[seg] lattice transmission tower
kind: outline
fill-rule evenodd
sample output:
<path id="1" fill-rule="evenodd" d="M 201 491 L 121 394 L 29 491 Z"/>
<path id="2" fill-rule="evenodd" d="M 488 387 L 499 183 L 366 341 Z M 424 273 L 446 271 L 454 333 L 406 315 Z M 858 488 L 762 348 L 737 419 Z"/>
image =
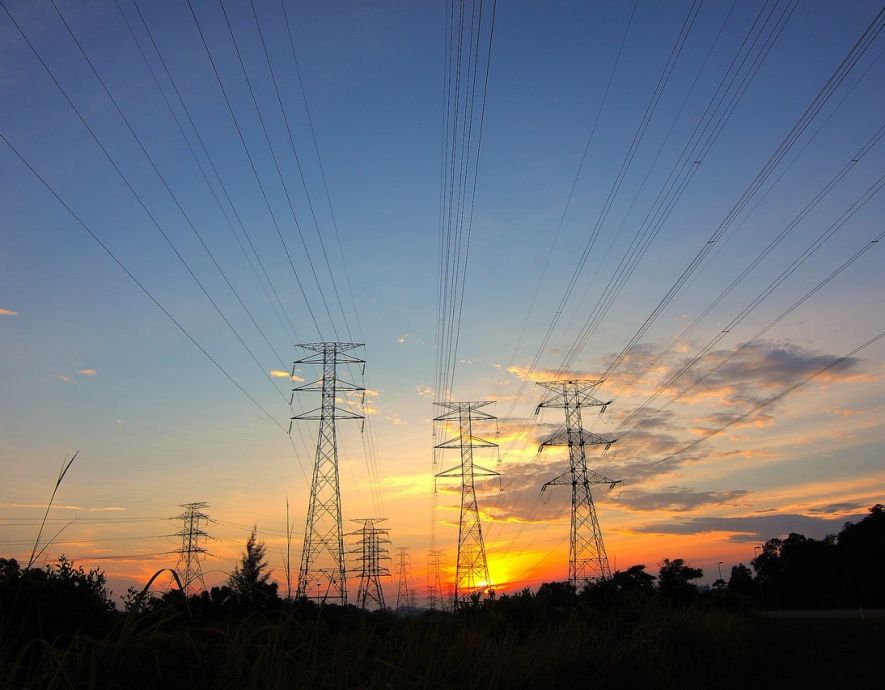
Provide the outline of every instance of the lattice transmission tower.
<path id="1" fill-rule="evenodd" d="M 390 560 L 388 546 L 390 542 L 388 529 L 378 527 L 377 523 L 382 522 L 385 518 L 354 519 L 361 527 L 350 535 L 357 537 L 356 546 L 350 552 L 356 554 L 356 560 L 359 565 L 359 584 L 357 596 L 357 606 L 366 610 L 369 598 L 375 602 L 380 611 L 386 608 L 380 577 L 390 576 L 389 570 L 383 563 Z"/>
<path id="2" fill-rule="evenodd" d="M 411 612 L 415 606 L 415 602 L 413 592 L 411 588 L 411 566 L 410 555 L 408 547 L 398 547 L 396 559 L 397 575 L 398 583 L 395 610 L 399 611 L 404 610 Z"/>
<path id="3" fill-rule="evenodd" d="M 442 579 L 442 569 L 444 565 L 444 550 L 429 550 L 427 553 L 427 585 L 426 589 L 427 593 L 428 608 L 432 610 L 445 610 L 445 597 L 443 592 Z"/>
<path id="4" fill-rule="evenodd" d="M 543 408 L 563 408 L 565 412 L 565 428 L 540 445 L 539 452 L 550 446 L 567 446 L 569 450 L 569 471 L 545 483 L 542 487 L 543 492 L 550 486 L 571 485 L 570 551 L 569 560 L 569 583 L 577 589 L 592 581 L 610 577 L 611 573 L 590 485 L 607 484 L 610 490 L 618 483 L 587 469 L 586 446 L 604 446 L 607 450 L 617 439 L 606 438 L 585 430 L 582 425 L 582 407 L 599 407 L 602 413 L 612 401 L 604 402 L 594 397 L 593 393 L 601 382 L 585 380 L 558 380 L 538 383 L 549 392 L 535 410 L 535 415 Z"/>
<path id="5" fill-rule="evenodd" d="M 322 378 L 294 388 L 293 393 L 301 391 L 321 391 L 321 406 L 312 410 L 295 416 L 291 420 L 319 420 L 319 429 L 296 596 L 336 602 L 344 606 L 347 602 L 347 588 L 339 477 L 336 425 L 336 419 L 363 419 L 362 415 L 336 406 L 337 395 L 342 392 L 363 391 L 364 387 L 338 379 L 336 367 L 340 364 L 365 364 L 363 360 L 349 353 L 362 345 L 357 343 L 333 342 L 300 344 L 298 346 L 312 353 L 294 362 L 292 376 L 300 363 L 322 365 Z"/>
<path id="6" fill-rule="evenodd" d="M 182 582 L 185 595 L 189 594 L 192 583 L 198 581 L 205 591 L 206 585 L 202 571 L 200 557 L 208 552 L 200 542 L 208 538 L 208 533 L 202 528 L 209 522 L 209 517 L 202 511 L 210 505 L 205 502 L 196 502 L 179 505 L 185 510 L 175 518 L 183 521 L 182 529 L 174 534 L 182 539 L 181 545 L 176 551 L 179 555 L 176 569 Z"/>
<path id="7" fill-rule="evenodd" d="M 473 435 L 473 420 L 495 420 L 494 416 L 480 410 L 492 401 L 475 402 L 438 402 L 437 405 L 448 411 L 434 419 L 440 422 L 457 422 L 458 434 L 434 447 L 441 449 L 454 449 L 460 451 L 460 464 L 436 474 L 436 478 L 460 477 L 461 481 L 461 502 L 456 572 L 453 603 L 456 607 L 467 602 L 474 593 L 486 591 L 491 588 L 490 578 L 482 532 L 474 478 L 481 477 L 499 476 L 498 472 L 474 464 L 473 453 L 474 448 L 494 448 L 496 444 Z"/>

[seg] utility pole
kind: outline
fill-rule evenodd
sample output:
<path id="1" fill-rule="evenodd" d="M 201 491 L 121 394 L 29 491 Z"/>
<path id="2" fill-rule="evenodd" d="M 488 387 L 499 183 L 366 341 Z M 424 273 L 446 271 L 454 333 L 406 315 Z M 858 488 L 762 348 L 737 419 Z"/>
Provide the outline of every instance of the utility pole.
<path id="1" fill-rule="evenodd" d="M 380 577 L 389 576 L 389 569 L 381 563 L 390 560 L 389 553 L 386 545 L 390 543 L 388 529 L 378 527 L 376 523 L 382 522 L 386 518 L 354 519 L 360 525 L 360 529 L 349 534 L 358 537 L 356 547 L 350 551 L 357 555 L 356 559 L 359 563 L 359 584 L 357 596 L 357 606 L 363 609 L 367 609 L 367 600 L 372 599 L 380 610 L 386 609 Z"/>
<path id="2" fill-rule="evenodd" d="M 397 573 L 398 581 L 397 596 L 395 610 L 399 611 L 403 609 L 411 613 L 415 605 L 413 594 L 410 584 L 410 556 L 408 547 L 399 547 L 397 550 Z"/>
<path id="3" fill-rule="evenodd" d="M 207 502 L 195 502 L 180 505 L 185 511 L 174 518 L 183 521 L 182 529 L 174 535 L 182 538 L 181 546 L 175 551 L 180 555 L 176 569 L 182 581 L 185 596 L 189 595 L 191 584 L 198 580 L 204 591 L 206 586 L 201 567 L 200 556 L 208 552 L 199 542 L 209 537 L 203 527 L 210 520 L 203 510 L 209 506 Z"/>
<path id="4" fill-rule="evenodd" d="M 586 446 L 602 445 L 607 449 L 617 441 L 583 430 L 581 409 L 585 407 L 599 407 L 602 413 L 611 402 L 603 402 L 592 395 L 602 381 L 576 380 L 557 380 L 538 383 L 549 393 L 535 409 L 535 415 L 543 408 L 563 408 L 565 412 L 565 429 L 540 445 L 539 452 L 550 446 L 567 446 L 569 450 L 569 471 L 545 483 L 542 487 L 543 492 L 550 486 L 571 485 L 570 551 L 569 558 L 569 583 L 577 589 L 592 581 L 612 577 L 590 486 L 597 484 L 607 484 L 610 490 L 618 483 L 587 469 L 586 456 Z"/>
<path id="5" fill-rule="evenodd" d="M 460 451 L 460 464 L 436 474 L 436 478 L 460 477 L 461 481 L 461 502 L 456 574 L 454 586 L 454 607 L 469 602 L 471 595 L 491 589 L 491 584 L 482 533 L 474 479 L 478 477 L 499 476 L 498 472 L 476 465 L 473 459 L 473 449 L 497 447 L 495 443 L 473 436 L 473 420 L 495 420 L 493 416 L 479 409 L 491 405 L 491 401 L 476 402 L 437 402 L 438 407 L 448 410 L 433 420 L 443 422 L 457 422 L 459 434 L 435 446 L 439 449 L 455 449 Z"/>
<path id="6" fill-rule="evenodd" d="M 336 429 L 336 419 L 363 419 L 362 415 L 336 406 L 336 397 L 340 392 L 364 391 L 364 387 L 337 379 L 337 364 L 364 364 L 364 360 L 348 353 L 362 345 L 358 343 L 323 342 L 298 345 L 310 353 L 293 364 L 293 377 L 298 364 L 316 364 L 322 366 L 322 378 L 294 388 L 293 393 L 301 391 L 321 391 L 321 407 L 293 416 L 292 420 L 316 420 L 320 422 L 296 597 L 329 600 L 342 605 L 347 604 L 347 587 L 340 492 Z"/>
<path id="7" fill-rule="evenodd" d="M 427 581 L 428 607 L 432 610 L 444 610 L 444 598 L 442 585 L 441 572 L 444 562 L 444 551 L 440 550 L 429 550 L 427 553 Z"/>

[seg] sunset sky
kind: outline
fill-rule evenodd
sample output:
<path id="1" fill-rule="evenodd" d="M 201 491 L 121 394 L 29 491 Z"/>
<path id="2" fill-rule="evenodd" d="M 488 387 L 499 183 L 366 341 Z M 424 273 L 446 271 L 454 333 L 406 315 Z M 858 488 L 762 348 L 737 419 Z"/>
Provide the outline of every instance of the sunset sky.
<path id="1" fill-rule="evenodd" d="M 27 558 L 62 459 L 80 450 L 51 511 L 49 537 L 73 519 L 46 553 L 105 569 L 117 594 L 176 560 L 179 503 L 208 501 L 207 583 L 224 581 L 254 524 L 267 543 L 275 578 L 282 583 L 286 498 L 294 525 L 293 571 L 301 548 L 317 425 L 306 421 L 288 438 L 289 417 L 319 404 L 316 394 L 299 393 L 288 407 L 295 339 L 238 244 L 240 229 L 217 184 L 210 191 L 188 147 L 204 154 L 151 43 L 152 36 L 300 340 L 352 339 L 365 343 L 367 438 L 355 422 L 339 422 L 343 518 L 387 517 L 392 546 L 411 549 L 413 585 L 423 596 L 426 549 L 445 549 L 449 575 L 454 568 L 459 498 L 457 482 L 440 480 L 433 511 L 432 418 L 435 412 L 441 153 L 447 2 L 285 2 L 341 245 L 339 250 L 279 0 L 254 0 L 313 207 L 311 214 L 249 3 L 224 2 L 303 233 L 300 240 L 217 0 L 191 0 L 308 300 L 301 293 L 185 1 L 55 2 L 175 197 L 164 187 L 49 1 L 8 0 L 0 12 L 0 539 L 0 555 Z M 784 23 L 708 151 L 698 155 L 693 176 L 567 373 L 572 378 L 596 378 L 609 367 L 717 228 L 728 221 L 730 231 L 626 355 L 598 393 L 613 404 L 602 414 L 585 412 L 585 427 L 620 438 L 609 450 L 591 455 L 591 468 L 623 483 L 595 497 L 612 569 L 681 557 L 705 569 L 705 583 L 750 558 L 763 540 L 794 531 L 821 538 L 885 499 L 885 338 L 701 443 L 687 447 L 875 337 L 885 327 L 885 247 L 870 243 L 884 230 L 885 35 L 877 35 L 793 142 L 789 135 L 881 8 L 874 0 L 831 2 L 642 0 L 623 2 L 497 3 L 468 266 L 452 398 L 489 401 L 498 421 L 475 429 L 500 449 L 477 452 L 477 462 L 502 474 L 477 484 L 492 582 L 506 591 L 567 576 L 569 490 L 539 488 L 566 468 L 562 450 L 536 450 L 563 422 L 561 410 L 534 411 L 543 391 L 534 383 L 556 375 L 662 188 L 756 19 L 783 14 Z M 697 14 L 603 222 L 598 222 L 684 21 Z M 20 155 L 199 344 L 188 340 L 19 159 Z M 599 237 L 549 338 L 544 337 L 591 234 Z M 785 139 L 791 146 L 733 219 L 729 215 Z M 254 361 L 164 239 L 159 225 L 258 361 Z M 176 198 L 251 313 L 247 314 L 177 208 Z M 707 314 L 704 310 L 786 229 L 783 239 Z M 851 264 L 768 330 L 762 330 L 849 259 Z M 143 50 L 188 137 L 183 138 L 138 50 Z M 679 381 L 631 417 L 671 376 L 698 359 Z M 120 171 L 119 175 L 59 90 L 63 88 Z M 753 302 L 801 256 L 801 263 L 758 304 Z M 305 364 L 295 371 L 300 379 L 319 375 Z M 564 213 L 591 130 L 591 144 Z"/>

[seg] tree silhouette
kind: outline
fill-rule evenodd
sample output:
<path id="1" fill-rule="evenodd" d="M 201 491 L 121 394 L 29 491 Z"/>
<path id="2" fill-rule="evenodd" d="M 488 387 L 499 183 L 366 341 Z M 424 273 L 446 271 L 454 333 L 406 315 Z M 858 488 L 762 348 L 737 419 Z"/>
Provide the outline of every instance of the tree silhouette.
<path id="1" fill-rule="evenodd" d="M 774 538 L 766 542 L 761 553 L 751 562 L 757 574 L 757 579 L 768 608 L 824 608 L 836 606 L 838 602 L 837 571 L 838 553 L 835 536 L 828 536 L 822 540 L 808 538 L 800 534 L 792 533 L 784 539 Z"/>
<path id="2" fill-rule="evenodd" d="M 871 507 L 868 516 L 858 523 L 847 523 L 837 538 L 839 591 L 840 605 L 874 607 L 879 608 L 885 606 L 885 506 L 878 504 Z"/>
<path id="3" fill-rule="evenodd" d="M 655 576 L 646 572 L 644 563 L 629 567 L 626 571 L 617 571 L 611 579 L 613 584 L 622 592 L 642 592 L 648 594 L 653 593 L 654 589 Z"/>
<path id="4" fill-rule="evenodd" d="M 252 532 L 246 543 L 245 550 L 240 561 L 229 578 L 229 585 L 231 589 L 240 600 L 248 603 L 257 604 L 265 603 L 277 597 L 277 583 L 270 581 L 271 573 L 266 557 L 266 546 L 264 542 L 257 539 L 257 527 L 253 527 Z"/>
<path id="5" fill-rule="evenodd" d="M 749 597 L 753 596 L 757 589 L 754 580 L 752 572 L 745 564 L 741 563 L 732 567 L 730 576 L 726 586 L 727 591 L 737 595 Z"/>
<path id="6" fill-rule="evenodd" d="M 661 595 L 669 599 L 671 603 L 678 604 L 686 603 L 695 597 L 698 593 L 697 587 L 691 581 L 703 577 L 703 570 L 686 565 L 684 559 L 679 558 L 672 560 L 666 559 L 662 562 L 659 573 L 659 591 Z"/>

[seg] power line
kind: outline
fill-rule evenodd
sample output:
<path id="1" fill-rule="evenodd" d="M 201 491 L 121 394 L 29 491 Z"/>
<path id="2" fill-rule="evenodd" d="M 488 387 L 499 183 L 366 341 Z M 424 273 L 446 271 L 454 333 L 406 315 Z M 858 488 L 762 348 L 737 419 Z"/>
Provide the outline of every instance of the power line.
<path id="1" fill-rule="evenodd" d="M 300 65 L 295 47 L 293 35 L 285 0 L 280 0 L 293 60 L 308 123 L 321 176 L 324 191 L 341 260 L 346 283 L 353 307 L 358 333 L 362 339 L 362 329 L 353 289 L 341 241 L 339 229 L 333 207 L 331 196 L 314 126 L 309 103 L 303 81 Z"/>
<path id="2" fill-rule="evenodd" d="M 217 205 L 240 250 L 250 267 L 258 285 L 263 291 L 282 328 L 286 330 L 281 313 L 271 298 L 266 285 L 262 281 L 252 260 L 246 251 L 245 247 L 215 189 L 202 162 L 197 155 L 156 73 L 138 39 L 131 23 L 122 9 L 119 0 L 115 0 L 115 5 L 139 54 L 167 108 L 193 160 L 197 166 L 205 183 Z M 251 239 L 205 144 L 168 70 L 163 59 L 159 56 L 167 76 L 171 82 L 199 144 L 239 224 L 241 230 L 251 245 Z M 258 329 L 283 368 L 287 368 L 281 356 L 268 340 L 263 331 Z M 153 38 L 142 17 L 142 23 L 152 42 Z M 272 289 L 274 288 L 265 270 L 265 276 Z M 290 320 L 291 333 L 297 338 L 296 334 Z M 259 257 L 255 251 L 260 266 L 264 269 Z M 138 7 L 133 4 L 141 17 Z"/>
<path id="3" fill-rule="evenodd" d="M 276 300 L 276 306 L 270 298 L 264 285 L 256 273 L 256 278 L 264 291 L 285 331 L 287 329 L 280 315 L 285 316 L 289 329 L 295 340 L 300 340 L 291 318 L 274 285 L 236 207 L 208 149 L 176 82 L 142 13 L 135 0 L 131 0 L 143 28 L 151 43 L 163 69 L 189 122 L 199 144 L 216 178 L 240 228 L 244 235 L 268 285 Z M 254 266 L 246 253 L 238 236 L 234 233 L 238 243 L 254 273 Z M 160 92 L 164 92 L 157 81 Z M 279 305 L 279 311 L 275 308 Z"/>
<path id="4" fill-rule="evenodd" d="M 216 64 L 208 45 L 204 32 L 190 0 L 188 0 L 188 6 L 201 40 L 205 52 L 210 62 L 214 76 L 221 90 L 230 115 L 234 124 L 244 151 L 249 161 L 251 169 L 258 185 L 267 210 L 286 254 L 291 269 L 317 333 L 321 336 L 321 331 L 293 262 L 278 221 L 273 211 L 267 194 L 259 175 L 252 155 L 247 145 L 241 128 L 235 114 L 226 89 L 222 81 Z"/>
<path id="5" fill-rule="evenodd" d="M 704 435 L 673 453 L 649 464 L 625 476 L 630 477 L 646 472 L 651 468 L 665 462 L 677 459 L 710 438 L 745 420 L 765 408 L 777 402 L 809 382 L 839 366 L 873 344 L 885 337 L 885 331 L 882 331 L 844 355 L 832 361 L 826 365 L 807 375 L 787 388 L 755 405 L 748 411 L 735 417 L 718 427 L 707 431 Z"/>
<path id="6" fill-rule="evenodd" d="M 285 432 L 286 428 L 260 404 L 181 324 L 154 296 L 146 287 L 101 240 L 92 230 L 73 210 L 49 184 L 41 174 L 23 157 L 15 146 L 0 131 L 0 138 L 21 162 L 65 209 L 82 228 L 143 292 L 154 304 L 217 369 L 275 425 Z"/>
<path id="7" fill-rule="evenodd" d="M 269 135 L 265 121 L 255 95 L 252 81 L 247 72 L 239 45 L 223 0 L 218 1 L 242 72 L 263 134 L 281 185 L 309 266 L 318 290 L 323 305 L 330 322 L 334 336 L 338 338 L 337 330 L 315 267 L 298 219 L 290 193 Z M 295 269 L 287 243 L 280 232 L 279 237 L 289 260 L 293 273 L 300 286 L 300 280 Z M 308 309 L 312 311 L 308 302 Z"/>
<path id="8" fill-rule="evenodd" d="M 582 328 L 563 360 L 560 371 L 569 370 L 623 289 L 697 172 L 792 15 L 797 5 L 797 0 L 787 3 L 766 34 L 770 20 L 774 16 L 777 2 L 756 31 L 764 6 L 751 27 L 688 140 L 654 201 Z"/>
<path id="9" fill-rule="evenodd" d="M 748 304 L 689 360 L 664 383 L 660 385 L 653 394 L 620 423 L 619 427 L 624 426 L 655 400 L 663 392 L 669 388 L 706 355 L 753 311 L 793 273 L 815 253 L 859 211 L 877 193 L 885 186 L 885 175 L 883 175 L 870 187 L 822 233 L 785 269 L 774 279 Z M 807 207 L 799 215 L 804 218 Z M 824 284 L 834 277 L 832 273 Z M 879 135 L 885 134 L 884 126 Z M 836 270 L 840 273 L 845 265 Z M 875 244 L 879 239 L 874 239 L 871 244 Z M 674 400 L 688 391 L 683 391 Z M 852 261 L 861 256 L 856 254 Z M 787 228 L 795 227 L 791 223 Z M 764 251 L 769 251 L 770 244 Z M 814 292 L 823 286 L 819 285 Z M 869 244 L 863 251 L 869 249 Z M 798 306 L 797 303 L 790 311 Z"/>
<path id="10" fill-rule="evenodd" d="M 601 378 L 606 378 L 614 371 L 681 290 L 688 279 L 698 268 L 715 243 L 723 238 L 742 211 L 811 123 L 860 58 L 870 46 L 885 25 L 885 8 L 883 8 L 853 45 L 845 57 L 791 129 L 720 223 L 706 242 L 697 253 L 607 369 Z"/>
<path id="11" fill-rule="evenodd" d="M 685 17 L 661 73 L 628 149 L 623 158 L 602 207 L 564 292 L 556 308 L 539 347 L 505 416 L 509 418 L 539 362 L 542 354 L 552 333 L 556 327 L 593 248 L 598 236 L 645 134 L 665 88 L 668 84 L 694 22 L 700 9 L 700 0 L 693 0 Z M 512 444 L 504 455 L 509 454 Z"/>
<path id="12" fill-rule="evenodd" d="M 252 322 L 272 351 L 276 352 L 219 263 L 152 158 L 116 99 L 110 91 L 69 24 L 58 8 L 55 0 L 50 0 L 54 9 L 110 101 L 150 165 L 209 258 Z M 268 378 L 263 366 L 197 277 L 167 234 L 160 226 L 154 215 L 150 213 L 142 200 L 104 147 L 98 140 L 91 128 L 87 126 L 88 130 L 150 218 L 168 244 L 232 332 L 253 360 L 264 378 Z M 73 103 L 62 89 L 55 77 L 41 59 L 40 61 L 73 108 Z M 281 392 L 272 379 L 268 379 L 276 391 L 285 399 L 285 395 Z M 74 108 L 85 126 L 86 122 L 79 110 Z M 34 49 L 29 40 L 25 37 L 29 45 Z"/>
<path id="13" fill-rule="evenodd" d="M 324 260 L 329 274 L 335 296 L 339 306 L 347 335 L 349 339 L 353 339 L 335 278 L 322 236 L 311 196 L 307 185 L 300 158 L 298 154 L 286 109 L 283 103 L 275 71 L 269 55 L 265 38 L 255 7 L 254 0 L 250 0 L 250 6 L 254 22 L 259 35 L 266 62 L 272 81 L 276 98 L 282 114 L 291 147 L 292 154 L 296 162 L 305 195 L 314 224 Z"/>

